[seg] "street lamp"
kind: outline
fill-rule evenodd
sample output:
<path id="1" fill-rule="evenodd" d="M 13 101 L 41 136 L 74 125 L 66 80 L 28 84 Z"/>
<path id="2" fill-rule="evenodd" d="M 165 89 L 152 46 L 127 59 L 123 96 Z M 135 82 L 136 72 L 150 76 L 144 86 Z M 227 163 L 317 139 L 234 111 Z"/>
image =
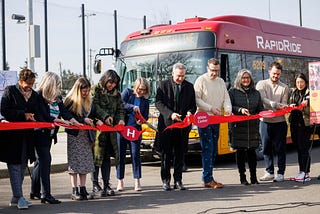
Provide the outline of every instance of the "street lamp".
<path id="1" fill-rule="evenodd" d="M 12 14 L 11 18 L 14 20 L 18 20 L 17 21 L 18 24 L 25 23 L 25 16 L 24 15 L 16 14 Z"/>
<path id="2" fill-rule="evenodd" d="M 35 71 L 34 62 L 34 58 L 39 58 L 40 56 L 40 26 L 38 25 L 34 25 L 33 22 L 33 5 L 32 0 L 27 0 L 27 9 L 28 16 L 27 14 L 28 19 L 26 21 L 27 25 L 28 37 L 27 42 L 28 40 L 28 63 L 27 65 L 30 70 Z M 25 16 L 16 14 L 12 14 L 12 18 L 13 20 L 17 20 L 17 23 L 25 23 Z"/>

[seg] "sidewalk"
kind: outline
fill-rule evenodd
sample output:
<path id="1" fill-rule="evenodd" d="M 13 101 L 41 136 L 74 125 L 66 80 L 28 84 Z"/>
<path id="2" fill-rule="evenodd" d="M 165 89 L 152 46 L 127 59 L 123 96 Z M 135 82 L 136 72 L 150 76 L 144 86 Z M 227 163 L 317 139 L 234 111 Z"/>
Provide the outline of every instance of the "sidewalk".
<path id="1" fill-rule="evenodd" d="M 52 144 L 51 150 L 52 162 L 51 169 L 51 173 L 53 173 L 62 172 L 67 170 L 67 135 L 65 132 L 62 132 L 58 133 L 58 143 L 56 144 Z M 0 178 L 7 178 L 8 176 L 7 166 L 6 163 L 0 162 Z M 33 164 L 29 165 L 30 172 L 31 172 L 33 167 Z M 26 175 L 29 175 L 29 173 L 26 169 Z"/>

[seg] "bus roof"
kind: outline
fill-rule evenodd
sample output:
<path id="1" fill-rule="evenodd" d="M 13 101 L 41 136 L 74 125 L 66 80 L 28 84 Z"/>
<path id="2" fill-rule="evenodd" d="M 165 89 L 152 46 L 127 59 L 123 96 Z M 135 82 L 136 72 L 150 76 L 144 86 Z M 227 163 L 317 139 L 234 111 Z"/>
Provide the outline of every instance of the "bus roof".
<path id="1" fill-rule="evenodd" d="M 312 57 L 320 57 L 320 31 L 308 28 L 286 24 L 250 17 L 235 15 L 228 15 L 211 18 L 204 18 L 200 17 L 188 18 L 183 22 L 171 25 L 158 25 L 152 26 L 146 29 L 129 34 L 125 39 L 125 41 L 139 38 L 177 33 L 197 31 L 213 31 L 216 35 L 216 47 L 220 49 L 250 51 L 261 52 Z"/>

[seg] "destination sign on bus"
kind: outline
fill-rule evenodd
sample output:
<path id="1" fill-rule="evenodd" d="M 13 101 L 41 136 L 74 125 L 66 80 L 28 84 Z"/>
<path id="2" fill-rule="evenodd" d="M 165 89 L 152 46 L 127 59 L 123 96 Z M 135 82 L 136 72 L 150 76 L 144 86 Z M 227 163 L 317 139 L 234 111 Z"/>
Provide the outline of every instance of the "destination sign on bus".
<path id="1" fill-rule="evenodd" d="M 145 54 L 149 54 L 153 53 L 179 51 L 189 49 L 193 49 L 207 47 L 214 47 L 215 43 L 215 36 L 212 32 L 206 31 L 196 32 L 181 33 L 170 35 L 163 35 L 151 37 L 145 37 L 143 38 L 130 40 L 129 42 L 123 42 L 121 46 L 121 53 L 126 56 L 144 53 Z"/>

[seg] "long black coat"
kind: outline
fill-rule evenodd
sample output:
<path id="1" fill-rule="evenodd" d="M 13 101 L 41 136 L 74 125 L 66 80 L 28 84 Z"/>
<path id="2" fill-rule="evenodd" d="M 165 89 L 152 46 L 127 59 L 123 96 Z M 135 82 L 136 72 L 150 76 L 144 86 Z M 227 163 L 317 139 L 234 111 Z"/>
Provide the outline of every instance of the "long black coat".
<path id="1" fill-rule="evenodd" d="M 230 147 L 235 148 L 257 148 L 259 145 L 259 138 L 260 140 L 259 131 L 259 120 L 248 120 L 246 121 L 231 123 L 229 125 Z M 239 108 L 244 108 L 248 109 L 251 115 L 256 114 L 263 110 L 263 105 L 260 93 L 253 87 L 251 87 L 247 92 L 242 89 L 231 88 L 229 91 L 229 94 L 232 105 L 232 113 L 236 115 L 242 115 Z"/>
<path id="2" fill-rule="evenodd" d="M 171 118 L 172 113 L 176 112 L 182 115 L 181 119 L 183 120 L 187 114 L 188 111 L 194 114 L 196 110 L 195 92 L 193 85 L 189 82 L 185 80 L 182 82 L 179 97 L 178 105 L 176 105 L 176 88 L 177 86 L 172 77 L 170 79 L 162 81 L 157 89 L 155 106 L 159 110 L 160 114 L 158 118 L 158 129 L 160 137 L 160 143 L 170 142 L 172 132 L 169 130 L 163 134 L 163 130 L 168 126 L 174 123 L 174 122 Z M 187 132 L 190 130 L 188 128 L 184 130 Z"/>
<path id="3" fill-rule="evenodd" d="M 23 144 L 25 144 L 27 159 L 31 162 L 35 161 L 34 142 L 35 142 L 33 129 L 20 129 L 22 130 L 2 131 L 0 142 L 0 161 L 5 162 L 11 164 L 22 164 Z M 1 101 L 1 114 L 7 121 L 12 122 L 26 122 L 25 117 L 25 113 L 35 113 L 35 119 L 37 120 L 39 110 L 38 109 L 38 101 L 37 94 L 34 90 L 27 102 L 15 84 L 10 86 L 6 87 L 3 95 Z"/>

